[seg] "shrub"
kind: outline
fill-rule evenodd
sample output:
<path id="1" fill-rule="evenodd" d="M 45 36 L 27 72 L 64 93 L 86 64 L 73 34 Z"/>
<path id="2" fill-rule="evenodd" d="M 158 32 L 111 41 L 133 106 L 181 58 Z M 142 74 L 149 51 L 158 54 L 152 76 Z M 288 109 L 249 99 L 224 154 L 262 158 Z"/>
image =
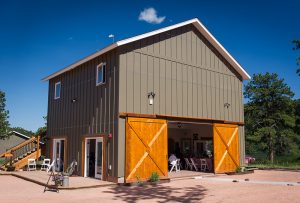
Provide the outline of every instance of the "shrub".
<path id="1" fill-rule="evenodd" d="M 157 182 L 159 180 L 159 176 L 157 172 L 152 172 L 149 179 L 151 183 L 152 182 Z"/>

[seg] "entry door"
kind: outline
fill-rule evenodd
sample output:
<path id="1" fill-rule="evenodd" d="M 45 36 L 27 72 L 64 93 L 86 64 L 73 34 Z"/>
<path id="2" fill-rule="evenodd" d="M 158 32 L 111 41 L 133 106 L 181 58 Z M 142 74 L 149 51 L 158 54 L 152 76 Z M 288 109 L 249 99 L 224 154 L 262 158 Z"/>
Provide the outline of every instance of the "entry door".
<path id="1" fill-rule="evenodd" d="M 90 139 L 86 139 L 85 146 L 85 172 L 84 176 L 87 177 L 88 177 L 89 171 L 90 155 Z"/>
<path id="2" fill-rule="evenodd" d="M 168 148 L 167 143 L 167 120 L 157 119 L 133 118 L 128 118 L 126 124 L 126 145 L 125 178 L 126 182 L 132 182 L 137 180 L 138 178 L 142 180 L 148 179 L 153 172 L 157 172 L 160 177 L 168 177 L 168 161 L 167 152 Z"/>
<path id="3" fill-rule="evenodd" d="M 214 156 L 214 169 L 215 173 L 217 173 L 234 172 L 239 165 L 240 165 L 239 142 L 238 131 L 238 126 L 236 125 L 222 124 L 214 124 L 213 127 L 213 134 Z"/>
<path id="4" fill-rule="evenodd" d="M 64 140 L 60 139 L 54 139 L 53 148 L 53 160 L 55 160 L 55 170 L 58 171 L 63 171 L 64 157 Z"/>
<path id="5" fill-rule="evenodd" d="M 103 175 L 103 169 L 102 171 L 103 167 L 103 138 L 97 138 L 96 141 L 96 148 L 95 153 L 96 151 L 95 158 L 95 178 L 102 179 L 103 179 L 102 173 Z"/>

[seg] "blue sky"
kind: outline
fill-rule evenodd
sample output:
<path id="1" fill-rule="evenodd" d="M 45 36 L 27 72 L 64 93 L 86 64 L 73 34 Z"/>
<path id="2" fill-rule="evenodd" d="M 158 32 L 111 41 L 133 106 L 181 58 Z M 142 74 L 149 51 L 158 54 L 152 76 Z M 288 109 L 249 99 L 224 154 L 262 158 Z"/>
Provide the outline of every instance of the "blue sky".
<path id="1" fill-rule="evenodd" d="M 0 1 L 0 89 L 6 92 L 7 108 L 10 112 L 10 122 L 12 126 L 20 126 L 34 131 L 44 123 L 42 116 L 47 114 L 48 83 L 40 81 L 42 78 L 94 52 L 111 43 L 108 35 L 112 33 L 117 40 L 163 27 L 192 18 L 197 17 L 250 74 L 269 71 L 278 73 L 295 92 L 295 98 L 300 98 L 300 77 L 296 75 L 295 59 L 300 52 L 293 51 L 291 40 L 300 37 L 299 15 L 300 5 L 299 1 L 209 1 L 144 1 L 140 0 L 124 1 L 62 1 L 49 0 L 37 1 L 28 0 L 19 1 Z M 157 12 L 158 17 L 166 17 L 158 24 L 148 23 L 138 19 L 140 14 L 146 8 L 154 8 Z"/>

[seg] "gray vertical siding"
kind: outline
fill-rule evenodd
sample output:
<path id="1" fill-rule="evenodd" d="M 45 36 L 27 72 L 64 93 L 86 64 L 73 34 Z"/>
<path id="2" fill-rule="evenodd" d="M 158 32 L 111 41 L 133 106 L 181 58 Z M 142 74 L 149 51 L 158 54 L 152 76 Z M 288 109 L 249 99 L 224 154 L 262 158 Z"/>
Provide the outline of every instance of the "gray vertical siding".
<path id="1" fill-rule="evenodd" d="M 113 138 L 108 141 L 109 158 L 108 165 L 112 165 L 112 171 L 108 171 L 110 175 L 117 176 L 117 160 L 112 159 L 117 152 L 117 148 L 114 144 L 118 142 L 118 92 L 119 85 L 118 80 L 118 61 L 115 49 L 114 50 L 89 61 L 70 71 L 56 77 L 49 81 L 48 122 L 48 136 L 53 138 L 58 137 L 67 137 L 67 155 L 69 164 L 74 159 L 78 160 L 79 153 L 79 164 L 78 169 L 81 170 L 81 139 L 83 135 L 109 133 L 113 133 Z M 106 62 L 107 66 L 106 73 L 106 83 L 100 86 L 96 86 L 96 66 L 102 62 Z M 61 98 L 54 101 L 54 85 L 57 81 L 61 81 Z M 75 103 L 70 102 L 73 99 L 77 99 Z"/>
<path id="2" fill-rule="evenodd" d="M 202 118 L 217 119 L 231 121 L 243 122 L 242 83 L 242 79 L 236 72 L 220 55 L 196 29 L 193 25 L 188 25 L 183 27 L 137 41 L 119 48 L 120 58 L 120 88 L 119 111 L 124 112 L 144 114 L 161 114 L 173 116 L 178 116 Z M 148 105 L 147 93 L 152 91 L 156 94 L 153 106 Z M 224 103 L 230 103 L 230 108 L 224 108 Z"/>
<path id="3" fill-rule="evenodd" d="M 68 140 L 68 162 L 72 161 L 73 158 L 77 159 L 79 154 L 79 169 L 81 169 L 81 136 L 90 134 L 103 133 L 113 133 L 113 139 L 109 139 L 108 153 L 109 158 L 108 165 L 112 165 L 110 175 L 120 177 L 124 176 L 125 146 L 125 119 L 119 118 L 118 113 L 125 112 L 143 114 L 160 114 L 174 116 L 202 118 L 244 122 L 243 110 L 242 79 L 236 72 L 198 31 L 192 24 L 183 27 L 147 38 L 125 45 L 89 61 L 70 71 L 51 79 L 49 83 L 48 120 L 48 136 L 53 137 L 59 137 L 66 136 Z M 96 87 L 96 66 L 102 62 L 107 62 L 107 80 L 105 85 Z M 61 98 L 54 101 L 54 83 L 61 80 L 62 87 Z M 239 126 L 241 161 L 244 161 L 244 128 Z M 147 94 L 152 91 L 156 93 L 153 106 L 148 105 Z M 230 103 L 230 108 L 224 108 L 224 103 Z M 78 102 L 70 103 L 75 98 Z"/>

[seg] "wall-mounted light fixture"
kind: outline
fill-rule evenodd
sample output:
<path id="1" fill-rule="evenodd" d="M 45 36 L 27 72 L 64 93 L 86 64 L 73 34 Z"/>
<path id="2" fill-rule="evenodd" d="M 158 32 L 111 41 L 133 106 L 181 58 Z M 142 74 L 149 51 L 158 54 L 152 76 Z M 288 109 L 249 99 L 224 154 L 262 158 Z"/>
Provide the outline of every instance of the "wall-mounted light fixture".
<path id="1" fill-rule="evenodd" d="M 74 103 L 78 100 L 75 98 L 71 100 L 71 103 Z"/>
<path id="2" fill-rule="evenodd" d="M 180 122 L 177 123 L 178 128 L 181 128 L 182 127 L 182 123 Z"/>
<path id="3" fill-rule="evenodd" d="M 228 109 L 230 106 L 230 104 L 229 103 L 225 103 L 224 106 L 225 107 Z"/>
<path id="4" fill-rule="evenodd" d="M 148 96 L 149 105 L 153 105 L 154 101 L 155 93 L 154 92 L 150 92 L 149 91 Z"/>

